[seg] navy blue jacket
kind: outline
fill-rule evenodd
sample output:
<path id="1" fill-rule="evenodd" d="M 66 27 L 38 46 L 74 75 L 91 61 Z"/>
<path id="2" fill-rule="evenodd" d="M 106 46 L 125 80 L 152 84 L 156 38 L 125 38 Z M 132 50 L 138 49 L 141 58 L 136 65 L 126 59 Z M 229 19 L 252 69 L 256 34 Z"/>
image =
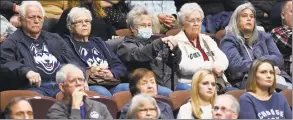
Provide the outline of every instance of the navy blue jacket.
<path id="1" fill-rule="evenodd" d="M 103 41 L 100 37 L 91 37 L 90 36 L 89 41 L 93 41 L 102 51 L 102 52 L 106 58 L 109 66 L 110 71 L 111 71 L 114 76 L 114 78 L 119 79 L 124 76 L 126 75 L 127 70 L 125 66 L 121 61 L 115 54 L 111 49 L 109 45 Z M 68 45 L 69 45 L 74 54 L 74 56 L 73 56 L 76 60 L 78 62 L 79 66 L 84 67 L 82 68 L 86 69 L 89 67 L 86 61 L 84 61 L 80 55 L 78 53 L 75 48 L 75 45 L 72 38 L 68 35 L 64 35 L 63 37 L 67 44 Z"/>
<path id="2" fill-rule="evenodd" d="M 38 71 L 37 68 L 35 61 L 32 55 L 29 47 L 27 42 L 25 33 L 20 29 L 16 31 L 5 40 L 1 46 L 0 63 L 1 70 L 0 73 L 4 76 L 8 76 L 4 78 L 6 79 L 5 83 L 14 81 L 18 83 L 19 84 L 13 83 L 13 84 L 17 85 L 21 84 L 19 82 L 23 83 L 28 84 L 28 81 L 26 77 L 27 72 L 31 70 L 36 71 Z M 43 37 L 48 49 L 56 58 L 61 64 L 68 63 L 76 63 L 73 57 L 72 58 L 72 53 L 70 50 L 70 48 L 66 47 L 66 43 L 63 40 L 58 34 L 46 32 L 47 31 L 42 31 L 39 37 Z M 0 83 L 4 82 L 4 81 L 1 81 Z"/>

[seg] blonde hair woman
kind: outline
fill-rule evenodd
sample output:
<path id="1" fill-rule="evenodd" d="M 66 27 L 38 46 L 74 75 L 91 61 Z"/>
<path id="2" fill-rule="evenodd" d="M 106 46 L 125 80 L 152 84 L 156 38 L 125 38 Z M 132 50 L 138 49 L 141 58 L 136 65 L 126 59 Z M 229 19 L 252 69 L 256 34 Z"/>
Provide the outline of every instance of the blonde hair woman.
<path id="1" fill-rule="evenodd" d="M 208 70 L 200 70 L 193 75 L 192 82 L 191 97 L 190 101 L 185 104 L 181 106 L 179 112 L 177 116 L 177 119 L 211 119 L 212 117 L 212 110 L 214 103 L 214 102 L 216 95 L 216 77 L 212 71 Z"/>

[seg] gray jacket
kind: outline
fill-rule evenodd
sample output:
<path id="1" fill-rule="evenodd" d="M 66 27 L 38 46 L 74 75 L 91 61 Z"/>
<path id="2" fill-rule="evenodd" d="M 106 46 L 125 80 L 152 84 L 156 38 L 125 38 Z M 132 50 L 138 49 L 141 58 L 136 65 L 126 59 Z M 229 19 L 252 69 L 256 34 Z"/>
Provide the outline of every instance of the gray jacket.
<path id="1" fill-rule="evenodd" d="M 47 116 L 48 119 L 82 119 L 80 110 L 76 109 L 71 109 L 71 105 L 70 104 L 66 104 L 64 100 L 56 102 L 48 111 Z M 84 105 L 85 111 L 85 118 L 83 119 L 113 119 L 106 106 L 103 104 L 97 101 L 94 101 L 89 99 L 85 99 Z"/>

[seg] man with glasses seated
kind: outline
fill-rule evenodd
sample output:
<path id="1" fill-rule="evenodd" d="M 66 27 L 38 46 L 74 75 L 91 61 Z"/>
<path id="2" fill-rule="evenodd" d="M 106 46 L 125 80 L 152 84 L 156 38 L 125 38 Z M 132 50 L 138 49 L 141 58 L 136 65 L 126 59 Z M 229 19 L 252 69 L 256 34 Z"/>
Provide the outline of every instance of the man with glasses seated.
<path id="1" fill-rule="evenodd" d="M 213 119 L 237 119 L 240 110 L 240 106 L 237 100 L 232 95 L 226 94 L 221 94 L 223 95 L 218 95 L 215 100 L 214 104 L 213 113 Z"/>
<path id="2" fill-rule="evenodd" d="M 63 93 L 65 98 L 61 101 L 57 102 L 49 109 L 47 114 L 47 118 L 52 119 L 113 119 L 106 106 L 100 102 L 87 99 L 88 95 L 84 92 L 85 88 L 85 79 L 84 74 L 79 68 L 74 65 L 70 64 L 67 64 L 60 68 L 60 69 L 56 74 L 56 79 L 60 89 Z"/>

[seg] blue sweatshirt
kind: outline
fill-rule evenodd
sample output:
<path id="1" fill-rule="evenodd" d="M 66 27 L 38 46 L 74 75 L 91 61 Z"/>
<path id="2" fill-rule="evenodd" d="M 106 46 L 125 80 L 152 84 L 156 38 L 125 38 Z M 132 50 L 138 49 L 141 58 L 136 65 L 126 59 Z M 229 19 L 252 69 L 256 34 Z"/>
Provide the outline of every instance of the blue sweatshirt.
<path id="1" fill-rule="evenodd" d="M 239 100 L 240 106 L 239 120 L 240 119 L 292 119 L 292 113 L 288 103 L 287 102 L 287 101 L 283 95 L 278 93 L 273 93 L 272 97 L 269 100 L 265 101 L 260 100 L 256 98 L 252 95 L 248 93 L 244 93 L 240 98 L 240 102 Z"/>

